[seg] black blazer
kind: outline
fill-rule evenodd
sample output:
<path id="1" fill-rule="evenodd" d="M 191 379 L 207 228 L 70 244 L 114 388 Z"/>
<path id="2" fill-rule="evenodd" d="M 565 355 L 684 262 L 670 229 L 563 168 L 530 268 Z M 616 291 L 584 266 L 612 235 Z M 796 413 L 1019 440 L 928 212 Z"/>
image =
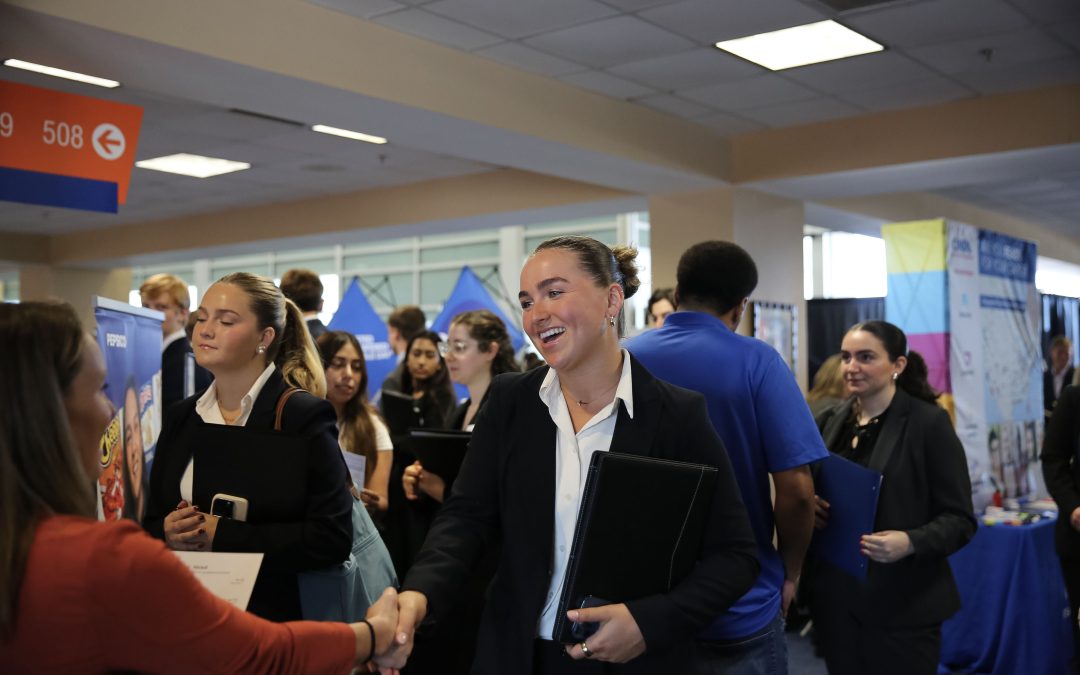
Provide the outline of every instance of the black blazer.
<path id="1" fill-rule="evenodd" d="M 162 411 L 186 398 L 184 384 L 188 355 L 193 353 L 190 343 L 186 337 L 181 337 L 170 344 L 162 353 Z M 213 376 L 198 364 L 194 364 L 194 393 L 201 393 L 212 383 Z"/>
<path id="2" fill-rule="evenodd" d="M 1080 558 L 1080 535 L 1070 524 L 1072 512 L 1080 506 L 1080 465 L 1077 455 L 1080 450 L 1080 387 L 1065 385 L 1047 427 L 1041 457 L 1043 474 L 1048 490 L 1058 506 L 1059 512 L 1055 534 L 1056 546 L 1059 556 L 1065 558 Z"/>
<path id="3" fill-rule="evenodd" d="M 548 367 L 499 376 L 492 382 L 489 399 L 475 425 L 472 441 L 459 476 L 403 586 L 427 595 L 431 614 L 437 615 L 453 604 L 454 595 L 486 548 L 501 537 L 502 545 L 497 574 L 490 587 L 478 637 L 473 673 L 530 673 L 537 622 L 544 606 L 552 572 L 555 501 L 555 454 L 557 429 L 538 393 Z M 711 425 L 702 396 L 655 379 L 640 363 L 631 357 L 635 416 L 632 420 L 621 405 L 610 450 L 713 465 L 719 468 L 718 484 L 700 561 L 692 573 L 670 592 L 626 603 L 648 645 L 645 655 L 611 671 L 622 673 L 689 672 L 693 637 L 750 588 L 758 572 L 754 539 L 725 449 Z"/>
<path id="4" fill-rule="evenodd" d="M 1044 407 L 1047 418 L 1051 415 L 1058 400 L 1054 393 L 1054 383 L 1052 371 L 1048 369 L 1044 373 Z M 1074 367 L 1070 365 L 1065 371 L 1061 393 L 1063 395 L 1065 388 L 1071 384 L 1073 380 L 1075 371 Z"/>
<path id="5" fill-rule="evenodd" d="M 318 317 L 314 317 L 305 320 L 307 326 L 310 334 L 313 340 L 316 340 L 318 337 L 327 332 L 327 328 Z"/>
<path id="6" fill-rule="evenodd" d="M 897 389 L 869 460 L 869 468 L 884 474 L 875 522 L 875 531 L 894 530 L 906 531 L 916 552 L 893 564 L 870 562 L 866 579 L 862 582 L 815 559 L 811 576 L 813 602 L 845 601 L 863 622 L 884 626 L 927 625 L 942 622 L 960 608 L 960 601 L 947 557 L 968 543 L 978 527 L 973 513 L 970 482 L 965 454 L 946 411 Z M 827 447 L 833 448 L 850 414 L 853 399 L 823 413 L 817 420 Z"/>
<path id="7" fill-rule="evenodd" d="M 296 572 L 321 568 L 344 561 L 349 556 L 352 540 L 351 508 L 352 499 L 348 491 L 347 472 L 337 440 L 336 415 L 330 403 L 301 391 L 289 399 L 282 417 L 282 431 L 304 437 L 308 454 L 307 483 L 296 488 L 307 492 L 307 509 L 302 521 L 281 523 L 243 522 L 224 518 L 219 521 L 213 544 L 213 551 L 238 552 L 261 552 L 265 555 L 248 609 L 253 613 L 277 621 L 301 619 Z M 193 454 L 193 439 L 198 429 L 206 425 L 194 410 L 197 397 L 193 395 L 168 411 L 157 445 L 150 478 L 150 491 L 144 526 L 153 536 L 163 539 L 163 519 L 180 501 L 180 480 Z M 273 430 L 276 402 L 287 387 L 279 371 L 275 370 L 255 400 L 246 428 Z M 251 494 L 251 502 L 273 500 L 274 494 Z M 201 509 L 209 510 L 210 504 L 199 504 Z"/>

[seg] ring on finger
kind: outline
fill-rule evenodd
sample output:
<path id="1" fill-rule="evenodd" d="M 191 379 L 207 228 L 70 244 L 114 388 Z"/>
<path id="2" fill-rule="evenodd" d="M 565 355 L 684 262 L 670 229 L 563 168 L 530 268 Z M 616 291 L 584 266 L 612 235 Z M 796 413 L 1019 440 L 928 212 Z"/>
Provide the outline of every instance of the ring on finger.
<path id="1" fill-rule="evenodd" d="M 579 645 L 583 654 L 587 658 L 591 658 L 594 654 L 583 640 Z"/>

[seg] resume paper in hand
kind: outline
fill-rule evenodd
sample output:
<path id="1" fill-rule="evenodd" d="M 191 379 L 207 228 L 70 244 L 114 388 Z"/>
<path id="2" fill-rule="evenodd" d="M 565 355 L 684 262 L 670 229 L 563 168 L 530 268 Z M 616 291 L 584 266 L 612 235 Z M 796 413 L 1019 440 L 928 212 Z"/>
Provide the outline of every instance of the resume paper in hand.
<path id="1" fill-rule="evenodd" d="M 213 594 L 242 610 L 246 610 L 263 557 L 263 553 L 234 553 L 174 551 L 180 560 L 191 569 L 197 579 Z"/>

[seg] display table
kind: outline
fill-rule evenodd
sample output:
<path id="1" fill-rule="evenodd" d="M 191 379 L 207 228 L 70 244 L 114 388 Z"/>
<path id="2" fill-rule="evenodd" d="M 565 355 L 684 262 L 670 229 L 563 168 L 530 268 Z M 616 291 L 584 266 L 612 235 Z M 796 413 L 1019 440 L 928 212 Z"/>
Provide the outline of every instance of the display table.
<path id="1" fill-rule="evenodd" d="M 1066 673 L 1071 646 L 1068 604 L 1058 560 L 1054 548 L 1054 520 L 1046 520 L 1031 526 L 979 526 L 976 535 L 966 547 L 949 558 L 960 594 L 963 609 L 943 625 L 942 637 L 941 672 L 953 672 L 1004 675 L 1057 675 Z"/>

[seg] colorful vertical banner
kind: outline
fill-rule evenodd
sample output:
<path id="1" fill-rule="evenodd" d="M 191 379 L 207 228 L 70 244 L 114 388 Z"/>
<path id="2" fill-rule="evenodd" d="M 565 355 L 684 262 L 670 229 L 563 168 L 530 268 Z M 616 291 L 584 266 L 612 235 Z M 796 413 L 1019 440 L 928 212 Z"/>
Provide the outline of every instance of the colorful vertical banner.
<path id="1" fill-rule="evenodd" d="M 366 364 L 368 379 L 368 392 L 369 400 L 375 401 L 384 380 L 396 366 L 397 359 L 389 344 L 387 326 L 377 314 L 363 293 L 357 280 L 353 279 L 342 298 L 337 311 L 328 325 L 328 329 L 345 331 L 355 335 L 361 346 Z"/>
<path id="2" fill-rule="evenodd" d="M 102 439 L 101 472 L 98 484 L 99 517 L 104 520 L 114 520 L 125 517 L 141 521 L 147 499 L 148 479 L 161 426 L 161 313 L 98 297 L 93 299 L 97 329 L 97 340 L 104 356 L 107 370 L 106 392 L 117 411 Z"/>
<path id="3" fill-rule="evenodd" d="M 965 448 L 975 493 L 999 491 L 1005 498 L 1020 498 L 1044 491 L 1038 466 L 1038 440 L 1042 435 L 1042 376 L 1039 343 L 1039 304 L 1034 282 L 1036 251 L 1035 244 L 964 224 L 939 219 L 883 226 L 887 249 L 889 290 L 886 299 L 886 318 L 906 331 L 910 349 L 920 352 L 928 363 L 930 384 L 943 394 L 941 403 L 955 414 L 956 430 Z"/>

